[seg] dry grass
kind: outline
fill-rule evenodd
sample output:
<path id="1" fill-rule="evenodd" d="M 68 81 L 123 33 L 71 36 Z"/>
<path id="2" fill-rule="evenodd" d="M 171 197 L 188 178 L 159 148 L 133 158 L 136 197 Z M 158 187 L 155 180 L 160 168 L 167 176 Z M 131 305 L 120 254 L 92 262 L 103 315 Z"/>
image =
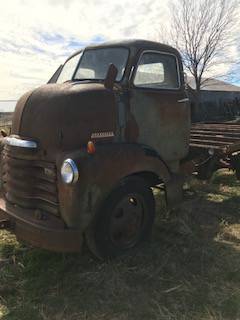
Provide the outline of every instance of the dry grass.
<path id="1" fill-rule="evenodd" d="M 151 243 L 127 255 L 113 261 L 104 263 L 97 261 L 86 251 L 81 255 L 50 253 L 42 250 L 27 248 L 17 242 L 14 237 L 5 232 L 0 233 L 0 249 L 1 253 L 0 272 L 0 318 L 7 320 L 12 319 L 74 320 L 78 319 L 85 320 L 145 320 L 193 320 L 240 319 L 240 185 L 231 173 L 224 170 L 215 176 L 210 183 L 201 183 L 194 180 L 190 182 L 190 190 L 186 194 L 187 199 L 180 209 L 170 214 L 166 211 L 162 195 L 157 191 L 155 192 L 157 203 L 157 218 Z"/>

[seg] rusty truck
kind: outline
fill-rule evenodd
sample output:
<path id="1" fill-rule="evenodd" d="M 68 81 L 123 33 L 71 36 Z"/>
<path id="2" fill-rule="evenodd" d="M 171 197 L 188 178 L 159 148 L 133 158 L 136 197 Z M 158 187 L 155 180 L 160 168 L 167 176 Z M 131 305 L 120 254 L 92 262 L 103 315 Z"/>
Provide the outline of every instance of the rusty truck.
<path id="1" fill-rule="evenodd" d="M 17 103 L 13 117 L 11 134 L 1 139 L 1 174 L 2 188 L 0 202 L 0 226 L 14 232 L 18 239 L 39 247 L 55 251 L 68 252 L 80 251 L 84 242 L 96 256 L 105 259 L 124 253 L 149 238 L 155 215 L 155 205 L 152 187 L 161 186 L 165 192 L 167 205 L 172 208 L 182 201 L 182 188 L 185 176 L 194 173 L 205 180 L 216 170 L 222 167 L 234 168 L 239 178 L 240 125 L 229 123 L 208 123 L 191 125 L 189 100 L 186 94 L 182 61 L 179 53 L 176 49 L 160 43 L 142 40 L 124 40 L 89 46 L 75 53 L 60 66 L 48 83 L 23 95 Z"/>

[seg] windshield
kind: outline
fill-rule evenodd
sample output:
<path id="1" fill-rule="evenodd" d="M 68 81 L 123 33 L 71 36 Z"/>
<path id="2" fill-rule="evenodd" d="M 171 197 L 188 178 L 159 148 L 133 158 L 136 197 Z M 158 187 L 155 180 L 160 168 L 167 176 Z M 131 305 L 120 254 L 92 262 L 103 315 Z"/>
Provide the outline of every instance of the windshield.
<path id="1" fill-rule="evenodd" d="M 80 58 L 82 56 L 82 52 L 74 56 L 65 63 L 59 76 L 57 80 L 57 83 L 62 83 L 66 81 L 71 80 L 75 71 Z"/>
<path id="2" fill-rule="evenodd" d="M 68 60 L 65 64 L 57 81 L 59 84 L 68 80 L 104 80 L 106 76 L 109 66 L 112 63 L 117 67 L 118 71 L 116 81 L 120 81 L 122 79 L 125 69 L 128 57 L 128 49 L 124 48 L 103 48 L 99 49 L 92 49 L 86 50 Z M 78 66 L 78 63 L 80 58 L 80 62 Z"/>

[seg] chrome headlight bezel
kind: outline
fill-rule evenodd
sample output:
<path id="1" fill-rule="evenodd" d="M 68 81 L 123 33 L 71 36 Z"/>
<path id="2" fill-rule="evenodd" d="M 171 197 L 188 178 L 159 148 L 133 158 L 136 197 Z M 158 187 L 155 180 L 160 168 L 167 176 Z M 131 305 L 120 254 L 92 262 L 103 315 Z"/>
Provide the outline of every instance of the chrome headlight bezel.
<path id="1" fill-rule="evenodd" d="M 76 164 L 71 158 L 64 160 L 62 165 L 61 168 L 61 177 L 63 182 L 67 184 L 73 184 L 77 182 L 79 178 L 79 172 Z"/>

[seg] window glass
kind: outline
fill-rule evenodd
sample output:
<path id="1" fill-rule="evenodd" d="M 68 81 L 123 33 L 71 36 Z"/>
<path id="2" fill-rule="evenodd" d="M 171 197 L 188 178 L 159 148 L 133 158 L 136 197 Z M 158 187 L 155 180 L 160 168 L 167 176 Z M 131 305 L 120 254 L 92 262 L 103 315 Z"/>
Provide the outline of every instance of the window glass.
<path id="1" fill-rule="evenodd" d="M 71 80 L 75 71 L 80 58 L 82 54 L 82 52 L 74 56 L 64 64 L 63 68 L 57 80 L 57 83 L 62 83 L 66 81 Z"/>
<path id="2" fill-rule="evenodd" d="M 166 88 L 167 89 L 176 89 L 179 87 L 179 83 L 177 65 L 176 59 L 173 55 L 163 54 L 152 52 L 145 52 L 141 57 L 137 69 L 134 80 L 134 85 L 138 87 L 142 87 L 158 89 Z"/>
<path id="3" fill-rule="evenodd" d="M 109 66 L 112 62 L 117 68 L 118 72 L 116 79 L 118 82 L 122 79 L 126 65 L 129 51 L 125 48 L 100 48 L 98 49 L 91 49 L 85 50 L 82 57 L 76 73 L 74 79 L 77 80 L 89 79 L 90 80 L 104 80 L 106 76 Z"/>

